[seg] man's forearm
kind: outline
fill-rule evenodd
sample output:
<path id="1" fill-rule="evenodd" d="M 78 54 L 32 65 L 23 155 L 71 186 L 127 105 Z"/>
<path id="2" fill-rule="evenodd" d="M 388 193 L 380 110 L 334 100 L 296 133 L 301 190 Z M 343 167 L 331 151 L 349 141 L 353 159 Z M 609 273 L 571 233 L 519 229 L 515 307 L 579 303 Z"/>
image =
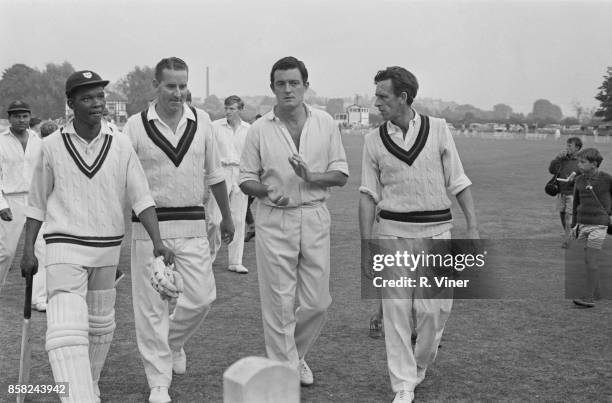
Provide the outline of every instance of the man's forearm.
<path id="1" fill-rule="evenodd" d="M 477 229 L 478 225 L 476 216 L 475 211 L 473 199 L 470 187 L 468 187 L 459 192 L 456 196 L 457 200 L 463 212 L 466 219 L 468 229 Z"/>
<path id="2" fill-rule="evenodd" d="M 138 216 L 140 221 L 144 227 L 152 241 L 154 245 L 159 245 L 162 243 L 159 228 L 155 207 L 151 206 L 142 211 Z"/>
<path id="3" fill-rule="evenodd" d="M 27 217 L 25 227 L 24 250 L 23 254 L 34 253 L 35 243 L 39 232 L 42 225 L 42 222 L 32 218 Z"/>
<path id="4" fill-rule="evenodd" d="M 253 180 L 249 180 L 240 184 L 240 188 L 246 195 L 255 197 L 260 198 L 264 198 L 268 196 L 268 190 L 267 186 L 259 182 Z"/>
<path id="5" fill-rule="evenodd" d="M 224 219 L 231 217 L 231 212 L 229 208 L 229 204 L 226 183 L 223 181 L 216 184 L 210 186 L 211 191 L 214 196 L 220 211 Z"/>
<path id="6" fill-rule="evenodd" d="M 371 238 L 372 232 L 372 228 L 374 221 L 376 204 L 370 195 L 361 192 L 359 203 L 359 219 L 360 235 L 363 240 Z"/>
<path id="7" fill-rule="evenodd" d="M 348 179 L 348 177 L 343 173 L 339 171 L 330 171 L 322 173 L 310 173 L 311 176 L 309 182 L 316 184 L 322 187 L 327 187 L 338 186 L 340 187 L 345 185 Z"/>

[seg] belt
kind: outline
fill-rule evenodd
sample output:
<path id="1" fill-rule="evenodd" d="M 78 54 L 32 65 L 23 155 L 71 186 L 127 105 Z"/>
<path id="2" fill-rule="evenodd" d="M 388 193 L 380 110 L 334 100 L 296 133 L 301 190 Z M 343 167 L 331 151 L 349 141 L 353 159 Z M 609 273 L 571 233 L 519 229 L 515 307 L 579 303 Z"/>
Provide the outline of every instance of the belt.
<path id="1" fill-rule="evenodd" d="M 205 214 L 204 207 L 200 206 L 191 206 L 189 207 L 159 207 L 155 209 L 156 211 L 158 221 L 190 220 L 205 220 Z M 140 219 L 132 211 L 132 222 L 140 222 Z"/>
<path id="2" fill-rule="evenodd" d="M 379 213 L 379 217 L 385 219 L 396 221 L 414 223 L 427 223 L 446 222 L 452 220 L 451 209 L 446 209 L 444 210 L 427 211 L 409 212 L 401 213 L 382 210 Z"/>

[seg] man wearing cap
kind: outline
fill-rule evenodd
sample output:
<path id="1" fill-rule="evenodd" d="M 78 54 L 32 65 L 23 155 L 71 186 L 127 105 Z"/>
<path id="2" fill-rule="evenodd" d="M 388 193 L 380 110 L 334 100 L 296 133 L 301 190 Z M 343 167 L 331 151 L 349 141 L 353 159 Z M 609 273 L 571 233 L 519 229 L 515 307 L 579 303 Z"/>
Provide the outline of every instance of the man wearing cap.
<path id="1" fill-rule="evenodd" d="M 470 188 L 471 182 L 465 174 L 451 134 L 444 120 L 419 114 L 411 107 L 419 86 L 416 77 L 404 68 L 395 66 L 378 72 L 374 79 L 376 86 L 376 105 L 385 121 L 378 130 L 369 133 L 365 136 L 362 165 L 362 181 L 360 189 L 359 219 L 362 241 L 362 269 L 366 278 L 374 278 L 367 244 L 372 239 L 384 239 L 386 249 L 393 253 L 401 247 L 412 254 L 427 253 L 425 239 L 449 239 L 452 226 L 451 202 L 446 193 L 454 194 L 467 220 L 467 238 L 478 238 L 477 222 Z M 424 298 L 421 290 L 410 288 L 382 289 L 385 338 L 388 366 L 393 391 L 397 393 L 393 403 L 413 402 L 414 388 L 424 379 L 427 368 L 434 361 L 445 324 L 452 306 L 452 299 Z M 401 273 L 400 269 L 395 267 L 383 273 Z"/>
<path id="2" fill-rule="evenodd" d="M 339 131 L 331 115 L 304 104 L 304 95 L 308 88 L 308 72 L 303 62 L 293 57 L 285 57 L 274 63 L 270 75 L 270 87 L 278 101 L 272 111 L 253 123 L 248 133 L 241 160 L 240 188 L 247 194 L 258 198 L 255 217 L 256 229 L 256 255 L 266 350 L 269 358 L 286 362 L 298 369 L 301 385 L 308 386 L 314 383 L 313 374 L 304 358 L 318 337 L 327 317 L 327 309 L 331 302 L 329 287 L 330 265 L 330 214 L 326 205 L 331 186 L 344 186 L 348 178 L 348 166 Z"/>
<path id="3" fill-rule="evenodd" d="M 55 382 L 68 382 L 70 396 L 60 396 L 63 402 L 100 402 L 98 382 L 112 339 L 115 326 L 115 272 L 119 261 L 120 247 L 124 232 L 123 206 L 128 201 L 153 240 L 152 251 L 155 256 L 163 256 L 168 265 L 174 261 L 174 254 L 162 244 L 153 202 L 142 167 L 128 139 L 114 134 L 102 120 L 105 99 L 104 88 L 108 82 L 92 71 L 79 71 L 72 74 L 66 82 L 67 103 L 74 113 L 74 120 L 44 139 L 41 155 L 35 167 L 26 212 L 26 232 L 23 258 L 21 263 L 22 275 L 26 276 L 36 272 L 38 263 L 35 254 L 35 241 L 43 220 L 45 224 L 47 287 L 48 298 L 46 344 Z"/>
<path id="4" fill-rule="evenodd" d="M 231 241 L 234 232 L 224 177 L 217 152 L 212 124 L 207 113 L 186 104 L 188 76 L 188 66 L 181 58 L 169 57 L 159 61 L 156 65 L 154 83 L 156 98 L 147 109 L 129 118 L 123 131 L 131 141 L 144 170 L 156 204 L 163 242 L 176 253 L 176 270 L 183 276 L 185 287 L 170 315 L 168 302 L 160 299 L 149 283 L 150 275 L 145 267 L 150 257 L 151 241 L 138 219 L 133 218 L 131 256 L 133 303 L 137 340 L 150 390 L 149 403 L 161 403 L 170 402 L 169 389 L 173 375 L 186 373 L 187 360 L 184 345 L 199 329 L 216 297 L 216 288 L 209 245 L 207 238 L 204 204 L 205 187 L 208 183 L 222 215 L 220 226 L 221 237 L 226 244 Z"/>
<path id="5" fill-rule="evenodd" d="M 10 103 L 7 111 L 10 128 L 6 131 L 0 134 L 0 289 L 1 289 L 11 265 L 26 219 L 25 212 L 29 187 L 34 167 L 40 155 L 41 141 L 35 132 L 29 129 L 29 124 L 31 116 L 31 110 L 28 104 L 22 101 L 15 101 Z"/>
<path id="6" fill-rule="evenodd" d="M 248 270 L 242 263 L 245 236 L 245 222 L 248 198 L 239 187 L 240 159 L 248 130 L 250 125 L 242 120 L 240 114 L 244 107 L 244 102 L 236 94 L 226 98 L 224 104 L 226 117 L 213 122 L 216 132 L 216 137 L 221 163 L 225 177 L 232 218 L 237 235 L 228 246 L 228 271 L 245 274 Z M 217 204 L 214 200 L 209 198 L 207 212 L 210 216 L 208 222 L 208 237 L 211 248 L 211 255 L 214 262 L 221 244 L 221 234 L 219 228 L 221 217 Z"/>

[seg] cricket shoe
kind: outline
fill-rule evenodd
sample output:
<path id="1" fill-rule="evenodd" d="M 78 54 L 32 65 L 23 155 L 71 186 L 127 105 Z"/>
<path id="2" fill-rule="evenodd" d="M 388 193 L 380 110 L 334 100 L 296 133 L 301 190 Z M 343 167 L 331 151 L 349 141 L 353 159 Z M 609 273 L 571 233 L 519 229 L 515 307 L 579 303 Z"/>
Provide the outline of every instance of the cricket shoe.
<path id="1" fill-rule="evenodd" d="M 118 284 L 125 276 L 125 275 L 122 271 L 118 269 L 116 272 L 115 281 L 115 286 L 116 288 Z"/>
<path id="2" fill-rule="evenodd" d="M 228 270 L 234 272 L 244 274 L 248 273 L 248 269 L 242 265 L 230 265 L 228 268 Z"/>
<path id="3" fill-rule="evenodd" d="M 300 380 L 300 382 L 302 386 L 309 386 L 313 385 L 314 381 L 313 373 L 312 372 L 307 364 L 303 358 L 299 362 L 298 369 Z"/>
<path id="4" fill-rule="evenodd" d="M 403 390 L 399 390 L 401 391 L 397 392 L 395 397 L 393 401 L 393 403 L 409 403 L 413 402 L 414 398 L 414 393 L 413 391 Z"/>
<path id="5" fill-rule="evenodd" d="M 186 373 L 186 353 L 182 347 L 179 352 L 172 351 L 172 363 L 173 373 L 181 375 Z"/>
<path id="6" fill-rule="evenodd" d="M 171 399 L 168 393 L 168 387 L 159 386 L 151 388 L 149 399 L 149 403 L 170 403 Z"/>
<path id="7" fill-rule="evenodd" d="M 586 308 L 591 308 L 595 306 L 595 304 L 593 298 L 586 298 L 582 297 L 584 298 L 578 298 L 573 300 L 573 303 L 578 306 Z"/>
<path id="8" fill-rule="evenodd" d="M 33 309 L 39 312 L 46 312 L 47 307 L 47 303 L 45 302 L 40 302 L 38 303 L 32 304 L 32 309 Z"/>
<path id="9" fill-rule="evenodd" d="M 252 225 L 249 225 L 245 234 L 245 237 L 244 242 L 248 242 L 256 235 L 255 231 L 255 227 L 254 224 L 250 224 Z"/>

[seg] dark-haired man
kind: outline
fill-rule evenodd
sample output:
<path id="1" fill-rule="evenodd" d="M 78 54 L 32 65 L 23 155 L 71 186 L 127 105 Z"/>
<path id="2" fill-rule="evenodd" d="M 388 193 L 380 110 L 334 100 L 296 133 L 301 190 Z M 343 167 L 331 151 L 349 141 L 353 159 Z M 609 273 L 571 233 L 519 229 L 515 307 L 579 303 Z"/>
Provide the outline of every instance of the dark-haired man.
<path id="1" fill-rule="evenodd" d="M 228 271 L 245 274 L 248 270 L 242 263 L 245 236 L 245 221 L 248 198 L 239 187 L 240 160 L 246 137 L 250 125 L 242 120 L 240 113 L 244 107 L 244 103 L 236 94 L 226 98 L 224 102 L 225 112 L 225 118 L 220 119 L 213 122 L 215 129 L 220 161 L 223 168 L 233 222 L 235 226 L 236 235 L 228 247 Z M 221 245 L 221 234 L 219 230 L 219 223 L 221 219 L 217 203 L 209 198 L 207 212 L 210 216 L 208 222 L 208 237 L 211 249 L 213 263 Z"/>
<path id="2" fill-rule="evenodd" d="M 27 197 L 34 167 L 40 155 L 41 141 L 37 134 L 28 127 L 31 117 L 31 110 L 29 105 L 22 101 L 15 101 L 10 103 L 7 110 L 10 127 L 7 131 L 0 133 L 0 289 L 1 289 L 12 263 L 20 236 L 23 230 L 26 219 L 25 210 L 27 203 Z"/>
<path id="3" fill-rule="evenodd" d="M 376 93 L 376 105 L 385 121 L 380 128 L 366 135 L 364 142 L 359 218 L 362 241 L 362 268 L 366 277 L 373 278 L 372 267 L 369 263 L 367 245 L 369 239 L 399 240 L 409 253 L 422 253 L 423 239 L 449 239 L 452 226 L 451 203 L 446 191 L 456 196 L 467 221 L 467 238 L 478 238 L 478 231 L 470 187 L 471 183 L 465 174 L 451 134 L 444 120 L 418 114 L 411 105 L 418 91 L 418 82 L 414 75 L 402 67 L 389 67 L 375 75 Z M 393 403 L 412 402 L 415 388 L 423 379 L 428 366 L 433 362 L 452 303 L 451 299 L 421 299 L 413 288 L 383 290 L 384 326 L 388 365 L 393 391 L 397 393 Z M 411 339 L 416 335 L 415 344 Z"/>
<path id="4" fill-rule="evenodd" d="M 174 261 L 174 254 L 162 244 L 153 202 L 143 170 L 128 139 L 114 134 L 103 121 L 102 116 L 105 103 L 104 87 L 109 83 L 93 71 L 77 71 L 69 76 L 66 82 L 67 103 L 74 113 L 74 118 L 64 127 L 45 138 L 32 180 L 28 203 L 24 255 L 21 263 L 22 275 L 36 274 L 38 264 L 35 254 L 35 241 L 43 220 L 45 221 L 45 258 L 48 296 L 46 346 L 55 382 L 68 382 L 69 394 L 60 397 L 63 402 L 100 402 L 98 382 L 112 339 L 115 327 L 114 307 L 116 294 L 114 286 L 124 228 L 123 207 L 127 201 L 144 224 L 153 241 L 151 248 L 155 256 L 163 256 L 168 265 Z"/>
<path id="5" fill-rule="evenodd" d="M 233 237 L 234 229 L 228 204 L 226 187 L 213 134 L 213 127 L 207 112 L 186 105 L 188 66 L 181 58 L 169 57 L 157 62 L 153 84 L 157 97 L 146 110 L 129 118 L 123 131 L 131 140 L 143 167 L 156 204 L 162 240 L 176 255 L 175 269 L 183 276 L 185 286 L 170 316 L 168 300 L 162 300 L 150 284 L 151 270 L 148 265 L 151 258 L 151 241 L 137 218 L 133 216 L 131 258 L 133 302 L 137 341 L 151 393 L 148 402 L 161 403 L 170 401 L 168 390 L 172 380 L 172 372 L 183 375 L 186 370 L 186 355 L 183 346 L 194 335 L 204 320 L 216 296 L 216 288 L 212 268 L 211 254 L 207 237 L 204 205 L 205 183 L 209 185 L 218 204 L 223 218 L 220 224 L 221 239 L 228 244 Z"/>
<path id="6" fill-rule="evenodd" d="M 249 131 L 241 159 L 240 187 L 247 194 L 258 198 L 256 205 L 256 255 L 266 350 L 269 358 L 288 362 L 299 370 L 301 385 L 312 385 L 314 376 L 303 358 L 316 340 L 324 324 L 331 299 L 329 291 L 330 259 L 330 215 L 326 205 L 330 186 L 344 186 L 348 177 L 348 167 L 338 128 L 329 114 L 310 107 L 304 103 L 304 95 L 309 86 L 307 70 L 303 62 L 293 57 L 285 57 L 274 63 L 270 75 L 270 87 L 278 102 L 272 110 L 254 123 Z"/>

